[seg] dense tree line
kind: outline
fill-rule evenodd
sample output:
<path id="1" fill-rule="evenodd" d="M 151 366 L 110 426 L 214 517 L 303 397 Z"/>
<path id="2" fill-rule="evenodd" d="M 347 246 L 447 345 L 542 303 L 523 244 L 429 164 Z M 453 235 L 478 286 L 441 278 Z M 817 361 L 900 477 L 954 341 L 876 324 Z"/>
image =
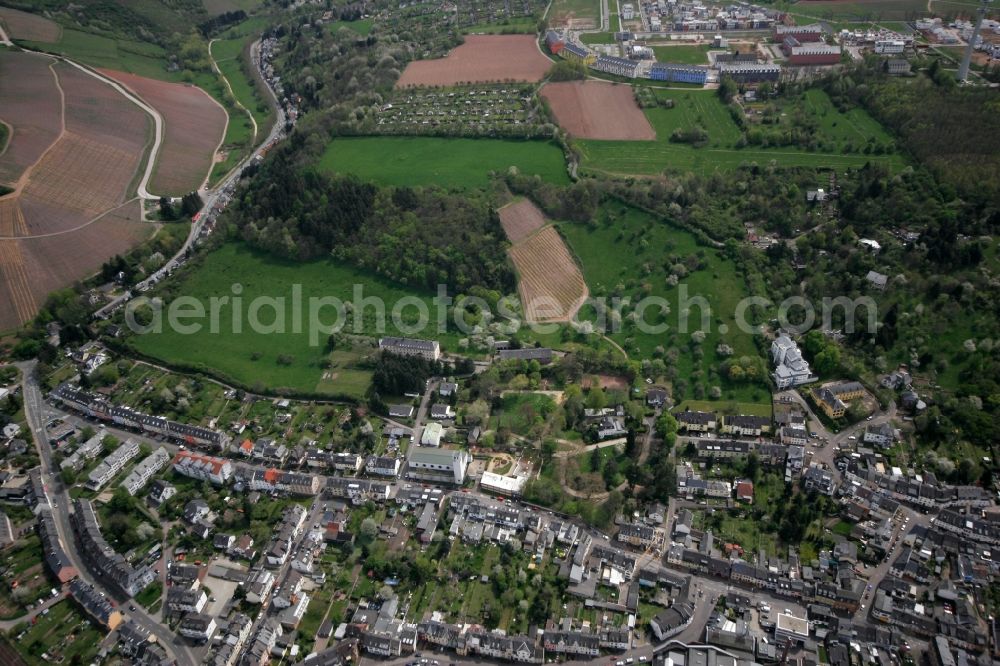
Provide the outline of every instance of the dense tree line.
<path id="1" fill-rule="evenodd" d="M 891 78 L 883 71 L 878 58 L 870 58 L 846 72 L 826 80 L 825 87 L 833 100 L 843 109 L 861 105 L 897 135 L 911 155 L 932 170 L 940 181 L 960 189 L 966 196 L 1000 202 L 1000 180 L 987 175 L 1000 172 L 1000 117 L 997 113 L 998 98 L 995 90 L 979 86 L 956 86 L 953 72 L 943 70 L 938 59 L 930 61 L 925 72 L 912 79 Z"/>
<path id="2" fill-rule="evenodd" d="M 417 288 L 434 290 L 440 283 L 462 292 L 476 286 L 507 293 L 513 290 L 515 279 L 505 253 L 505 239 L 496 214 L 485 195 L 455 194 L 438 189 L 382 188 L 350 177 L 332 176 L 296 166 L 296 148 L 294 140 L 260 168 L 239 201 L 233 218 L 244 239 L 253 245 L 285 257 L 303 260 L 328 255 Z"/>

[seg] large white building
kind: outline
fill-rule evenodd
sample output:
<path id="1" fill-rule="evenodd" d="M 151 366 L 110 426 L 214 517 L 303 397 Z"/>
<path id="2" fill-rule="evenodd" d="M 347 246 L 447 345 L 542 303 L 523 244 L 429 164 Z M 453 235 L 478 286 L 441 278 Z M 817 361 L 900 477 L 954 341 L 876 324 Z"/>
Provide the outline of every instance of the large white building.
<path id="1" fill-rule="evenodd" d="M 379 349 L 400 355 L 413 356 L 418 356 L 430 360 L 435 361 L 440 358 L 440 344 L 436 341 L 406 338 L 390 337 L 379 338 Z"/>
<path id="2" fill-rule="evenodd" d="M 515 476 L 501 475 L 491 472 L 484 472 L 481 478 L 480 486 L 483 491 L 496 493 L 502 495 L 511 496 L 515 497 L 520 496 L 527 481 L 527 476 Z"/>
<path id="3" fill-rule="evenodd" d="M 466 451 L 421 447 L 417 447 L 412 453 L 409 459 L 409 475 L 412 479 L 459 485 L 464 483 L 467 468 L 471 461 L 471 455 Z"/>
<path id="4" fill-rule="evenodd" d="M 782 390 L 816 381 L 818 377 L 814 376 L 808 363 L 803 357 L 796 343 L 783 333 L 772 342 L 771 351 L 772 360 L 776 366 L 772 375 L 778 389 Z"/>

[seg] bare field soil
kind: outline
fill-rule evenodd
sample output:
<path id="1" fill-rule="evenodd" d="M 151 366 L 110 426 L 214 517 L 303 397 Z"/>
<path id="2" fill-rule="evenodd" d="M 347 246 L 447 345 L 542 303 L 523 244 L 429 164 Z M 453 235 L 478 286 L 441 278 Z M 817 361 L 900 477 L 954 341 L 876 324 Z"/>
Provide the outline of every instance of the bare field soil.
<path id="1" fill-rule="evenodd" d="M 25 84 L 23 72 L 41 81 L 49 79 L 57 93 L 55 113 L 48 108 L 46 122 L 33 124 L 27 109 L 12 105 L 16 112 L 4 119 L 13 127 L 13 136 L 26 139 L 9 149 L 19 151 L 13 192 L 0 199 L 0 330 L 11 329 L 30 320 L 49 293 L 95 273 L 104 261 L 131 248 L 153 232 L 154 226 L 143 221 L 140 202 L 129 193 L 146 153 L 152 122 L 145 113 L 105 83 L 65 63 L 39 68 L 37 59 L 9 59 L 0 52 L 0 64 L 15 70 L 14 84 Z"/>
<path id="2" fill-rule="evenodd" d="M 155 226 L 142 221 L 139 199 L 133 199 L 112 210 L 97 220 L 79 229 L 49 236 L 37 236 L 15 239 L 0 239 L 0 330 L 10 329 L 31 319 L 50 292 L 62 288 L 97 272 L 102 264 L 115 255 L 123 253 L 151 236 Z"/>
<path id="3" fill-rule="evenodd" d="M 571 135 L 578 138 L 609 140 L 655 140 L 656 134 L 645 115 L 635 102 L 633 91 L 629 85 L 589 81 L 548 83 L 541 90 L 541 94 L 547 101 L 559 125 Z"/>
<path id="4" fill-rule="evenodd" d="M 522 240 L 544 226 L 547 222 L 543 213 L 529 200 L 526 199 L 507 205 L 497 211 L 503 228 L 510 242 L 515 244 Z"/>
<path id="5" fill-rule="evenodd" d="M 549 226 L 510 248 L 509 253 L 518 273 L 518 288 L 526 320 L 530 322 L 553 321 L 567 321 L 573 317 L 589 294 L 582 274 L 561 237 L 554 227 Z"/>
<path id="6" fill-rule="evenodd" d="M 9 38 L 14 39 L 50 43 L 58 42 L 61 35 L 61 29 L 58 24 L 42 16 L 6 7 L 0 7 L 0 19 L 6 27 Z"/>
<path id="7" fill-rule="evenodd" d="M 160 113 L 164 121 L 164 137 L 149 186 L 150 191 L 160 194 L 179 196 L 199 189 L 212 168 L 217 148 L 225 133 L 228 117 L 224 109 L 197 86 L 163 82 L 127 73 L 101 69 L 102 73 L 120 82 Z"/>
<path id="8" fill-rule="evenodd" d="M 542 79 L 552 63 L 539 52 L 533 35 L 468 35 L 463 43 L 443 58 L 410 62 L 396 84 L 397 89 L 418 85 L 433 86 L 445 86 L 474 83 L 514 81 L 537 82 Z"/>
<path id="9" fill-rule="evenodd" d="M 0 50 L 0 117 L 12 130 L 7 146 L 0 155 L 0 182 L 13 186 L 28 167 L 35 163 L 41 156 L 57 139 L 61 130 L 61 98 L 55 75 L 48 67 L 56 61 L 48 57 L 24 52 Z"/>

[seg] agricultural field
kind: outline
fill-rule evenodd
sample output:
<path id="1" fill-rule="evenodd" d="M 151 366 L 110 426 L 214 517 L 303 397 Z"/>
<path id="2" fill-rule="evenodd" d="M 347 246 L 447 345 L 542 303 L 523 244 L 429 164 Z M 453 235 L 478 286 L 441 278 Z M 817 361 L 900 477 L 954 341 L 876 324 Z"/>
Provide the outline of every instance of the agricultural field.
<path id="1" fill-rule="evenodd" d="M 725 106 L 714 91 L 688 90 L 654 90 L 658 98 L 674 100 L 674 108 L 648 108 L 643 111 L 656 131 L 657 141 L 648 143 L 613 141 L 579 140 L 577 145 L 583 155 L 581 166 L 584 172 L 589 171 L 618 174 L 656 174 L 665 171 L 690 171 L 705 173 L 729 170 L 751 162 L 788 167 L 802 166 L 838 168 L 859 167 L 869 162 L 884 162 L 896 170 L 905 164 L 900 155 L 871 155 L 858 152 L 852 153 L 810 151 L 793 146 L 770 147 L 738 146 L 742 133 Z M 877 125 L 867 114 L 859 110 L 844 115 L 831 106 L 825 110 L 801 104 L 804 113 L 823 113 L 817 120 L 820 131 L 816 136 L 834 146 L 847 127 L 853 126 L 860 134 L 879 138 L 887 135 L 880 127 L 877 136 L 870 134 Z M 704 128 L 708 135 L 708 144 L 698 147 L 684 143 L 670 142 L 673 131 L 690 129 L 696 126 Z M 833 130 L 835 134 L 827 138 L 825 132 Z"/>
<path id="2" fill-rule="evenodd" d="M 379 299 L 386 304 L 386 330 L 379 330 L 373 308 L 366 308 L 357 325 L 352 319 L 343 331 L 353 333 L 358 328 L 364 336 L 399 335 L 391 316 L 392 306 L 405 297 L 418 297 L 434 313 L 433 295 L 405 289 L 381 278 L 330 260 L 306 262 L 284 261 L 235 243 L 226 245 L 207 255 L 172 287 L 177 294 L 196 298 L 207 307 L 211 296 L 232 296 L 231 286 L 238 281 L 242 286 L 242 328 L 233 328 L 232 305 L 222 306 L 217 333 L 211 333 L 207 324 L 198 333 L 186 334 L 164 327 L 163 332 L 132 336 L 128 341 L 139 353 L 175 364 L 201 369 L 250 387 L 257 385 L 271 390 L 285 388 L 300 392 L 361 397 L 368 382 L 360 363 L 375 350 L 374 345 L 337 348 L 331 355 L 326 348 L 327 335 L 320 335 L 315 346 L 310 344 L 308 322 L 303 323 L 299 332 L 293 329 L 291 300 L 294 285 L 301 285 L 303 319 L 307 317 L 309 297 L 331 297 L 353 302 L 355 285 L 361 285 L 363 296 Z M 283 297 L 287 304 L 279 318 L 280 326 L 274 333 L 252 331 L 247 316 L 250 302 L 259 297 Z M 457 331 L 436 336 L 447 351 L 458 351 L 458 336 Z M 271 323 L 275 318 L 273 308 L 264 307 L 260 315 L 260 322 Z M 411 306 L 400 313 L 403 322 L 412 323 L 417 315 Z M 322 314 L 324 323 L 335 319 L 333 308 L 326 308 Z"/>
<path id="3" fill-rule="evenodd" d="M 606 204 L 598 213 L 598 224 L 560 223 L 559 228 L 581 265 L 592 299 L 618 297 L 631 299 L 618 317 L 610 312 L 605 315 L 606 324 L 601 328 L 599 313 L 589 304 L 580 311 L 578 321 L 592 320 L 629 354 L 644 358 L 665 357 L 678 378 L 694 378 L 682 391 L 678 381 L 674 385 L 675 400 L 700 397 L 693 392 L 693 384 L 698 381 L 706 386 L 723 386 L 721 399 L 760 402 L 768 399 L 766 389 L 748 386 L 726 387 L 716 372 L 721 359 L 715 350 L 721 342 L 733 348 L 733 358 L 759 356 L 751 336 L 737 330 L 734 315 L 737 304 L 746 294 L 746 286 L 733 263 L 715 249 L 699 246 L 694 235 L 621 204 Z M 643 332 L 632 318 L 636 307 L 645 296 L 663 300 L 649 303 L 642 316 L 651 329 Z M 684 303 L 698 297 L 704 298 L 710 309 Z M 698 345 L 696 332 L 705 327 L 705 338 Z M 686 331 L 681 322 L 686 313 Z"/>
<path id="4" fill-rule="evenodd" d="M 547 100 L 558 123 L 573 137 L 589 139 L 638 141 L 655 139 L 657 135 L 636 102 L 632 86 L 591 81 L 549 83 L 542 88 L 541 95 Z"/>
<path id="5" fill-rule="evenodd" d="M 401 134 L 406 135 L 444 133 L 451 135 L 501 135 L 517 133 L 522 135 L 539 131 L 538 122 L 543 114 L 532 86 L 508 84 L 476 87 L 412 89 L 397 90 L 380 109 L 374 129 L 378 134 Z"/>
<path id="6" fill-rule="evenodd" d="M 540 81 L 551 66 L 551 61 L 539 52 L 533 35 L 469 35 L 463 44 L 455 48 L 444 58 L 410 62 L 396 84 L 397 89 L 418 85 L 431 86 L 452 86 L 461 84 L 518 81 L 534 83 Z"/>
<path id="7" fill-rule="evenodd" d="M 657 45 L 652 47 L 656 60 L 660 62 L 699 65 L 709 65 L 708 52 L 713 47 L 709 44 L 690 45 L 692 44 L 679 44 L 677 45 Z"/>
<path id="8" fill-rule="evenodd" d="M 498 210 L 498 214 L 505 233 L 512 244 L 516 244 L 547 224 L 544 214 L 529 200 L 523 199 L 517 202 L 507 205 Z"/>
<path id="9" fill-rule="evenodd" d="M 102 73 L 122 83 L 160 113 L 164 122 L 164 137 L 149 186 L 150 190 L 159 194 L 179 196 L 199 189 L 210 172 L 218 147 L 224 136 L 228 118 L 226 110 L 200 88 L 192 85 L 168 83 L 118 71 L 102 70 Z"/>
<path id="10" fill-rule="evenodd" d="M 928 3 L 923 0 L 854 0 L 846 2 L 835 0 L 802 0 L 787 6 L 790 11 L 803 17 L 839 22 L 850 22 L 876 20 L 895 20 L 902 21 L 911 20 L 928 13 Z"/>
<path id="11" fill-rule="evenodd" d="M 49 68 L 55 61 L 50 58 L 28 53 L 5 50 L 0 52 L 0 79 L 5 82 L 0 88 L 0 120 L 12 127 L 0 166 L 0 184 L 14 186 L 27 168 L 36 162 L 57 139 L 61 130 L 61 98 L 56 83 L 56 74 Z"/>
<path id="12" fill-rule="evenodd" d="M 12 127 L 11 142 L 6 152 L 4 177 L 13 191 L 0 201 L 0 285 L 5 297 L 0 298 L 0 330 L 12 328 L 29 320 L 48 293 L 93 274 L 108 257 L 124 252 L 151 234 L 153 227 L 142 222 L 141 208 L 131 194 L 146 153 L 151 123 L 146 114 L 110 86 L 70 65 L 41 56 L 0 52 L 0 69 L 14 68 L 39 75 L 35 84 L 15 75 L 15 85 L 3 93 L 37 92 L 38 114 L 15 101 L 4 107 L 4 120 Z"/>
<path id="13" fill-rule="evenodd" d="M 518 274 L 518 291 L 526 321 L 530 323 L 548 321 L 567 321 L 573 318 L 582 305 L 588 294 L 587 288 L 580 270 L 555 227 L 549 226 L 516 244 L 508 251 Z"/>
<path id="14" fill-rule="evenodd" d="M 9 37 L 13 40 L 27 40 L 48 43 L 52 43 L 59 40 L 61 33 L 61 27 L 56 23 L 42 16 L 7 7 L 0 7 L 0 21 L 4 26 Z"/>
<path id="15" fill-rule="evenodd" d="M 540 141 L 418 137 L 345 137 L 332 140 L 319 162 L 320 168 L 328 171 L 353 174 L 361 178 L 389 185 L 403 186 L 436 185 L 452 188 L 486 187 L 490 172 L 504 172 L 513 165 L 526 174 L 537 174 L 547 181 L 565 185 L 568 181 L 562 150 L 555 143 Z"/>

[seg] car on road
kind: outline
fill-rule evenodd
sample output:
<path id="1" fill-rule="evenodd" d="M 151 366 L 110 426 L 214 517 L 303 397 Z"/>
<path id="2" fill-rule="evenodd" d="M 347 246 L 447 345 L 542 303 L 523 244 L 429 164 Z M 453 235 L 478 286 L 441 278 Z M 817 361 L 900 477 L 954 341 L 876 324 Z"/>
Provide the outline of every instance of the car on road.
<path id="1" fill-rule="evenodd" d="M 136 611 L 136 608 L 134 604 L 130 604 L 129 609 L 131 611 Z"/>
<path id="2" fill-rule="evenodd" d="M 854 435 L 850 435 L 848 438 L 848 440 L 852 441 L 856 441 L 857 439 L 858 438 Z"/>

